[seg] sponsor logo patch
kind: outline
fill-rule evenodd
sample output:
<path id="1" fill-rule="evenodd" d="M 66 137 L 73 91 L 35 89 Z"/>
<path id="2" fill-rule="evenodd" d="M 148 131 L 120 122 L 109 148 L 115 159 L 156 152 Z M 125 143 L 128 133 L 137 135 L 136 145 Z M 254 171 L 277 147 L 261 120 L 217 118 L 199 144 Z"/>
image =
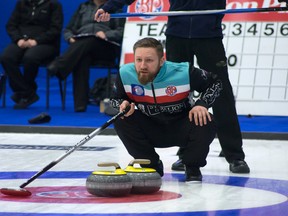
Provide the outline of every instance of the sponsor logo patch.
<path id="1" fill-rule="evenodd" d="M 138 96 L 144 96 L 144 91 L 145 93 L 143 86 L 137 85 L 133 85 L 131 86 L 132 88 L 132 94 Z"/>
<path id="2" fill-rule="evenodd" d="M 177 89 L 176 86 L 168 86 L 165 91 L 168 96 L 173 96 L 177 93 Z"/>

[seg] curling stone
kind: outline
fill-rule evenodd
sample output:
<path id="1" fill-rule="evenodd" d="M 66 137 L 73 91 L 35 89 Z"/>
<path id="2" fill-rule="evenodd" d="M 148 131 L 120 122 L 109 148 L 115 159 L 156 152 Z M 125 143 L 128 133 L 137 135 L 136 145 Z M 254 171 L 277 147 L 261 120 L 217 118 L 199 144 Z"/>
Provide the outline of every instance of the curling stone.
<path id="1" fill-rule="evenodd" d="M 104 197 L 118 197 L 125 196 L 129 194 L 132 188 L 132 182 L 130 178 L 124 170 L 120 168 L 119 164 L 115 163 L 101 163 L 97 165 L 100 167 L 111 167 L 111 166 L 115 167 L 115 170 L 109 171 L 103 170 L 105 171 L 96 171 L 92 172 L 92 174 L 87 177 L 86 184 L 86 188 L 89 193 L 93 195 Z"/>
<path id="2" fill-rule="evenodd" d="M 162 180 L 161 177 L 155 169 L 151 168 L 136 167 L 135 164 L 140 164 L 140 166 L 146 164 L 150 164 L 150 160 L 144 159 L 134 159 L 136 160 L 132 160 L 126 168 L 125 171 L 132 181 L 132 188 L 131 193 L 134 194 L 145 194 L 154 193 L 160 190 L 162 184 Z"/>

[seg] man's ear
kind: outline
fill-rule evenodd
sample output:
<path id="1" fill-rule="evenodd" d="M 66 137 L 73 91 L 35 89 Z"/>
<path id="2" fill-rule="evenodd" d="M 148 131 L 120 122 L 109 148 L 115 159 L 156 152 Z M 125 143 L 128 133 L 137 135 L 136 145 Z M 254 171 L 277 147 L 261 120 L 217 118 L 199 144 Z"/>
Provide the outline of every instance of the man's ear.
<path id="1" fill-rule="evenodd" d="M 160 60 L 160 66 L 162 66 L 163 65 L 165 61 L 165 57 L 163 56 Z"/>

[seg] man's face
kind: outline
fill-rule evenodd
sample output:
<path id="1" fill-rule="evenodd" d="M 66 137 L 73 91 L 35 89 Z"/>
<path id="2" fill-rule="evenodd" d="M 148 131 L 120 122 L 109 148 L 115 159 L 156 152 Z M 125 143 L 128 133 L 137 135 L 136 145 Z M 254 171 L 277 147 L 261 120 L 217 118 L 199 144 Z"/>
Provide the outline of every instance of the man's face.
<path id="1" fill-rule="evenodd" d="M 135 68 L 138 75 L 138 79 L 141 84 L 145 85 L 150 82 L 152 82 L 159 71 L 164 62 L 164 58 L 160 59 L 157 53 L 155 48 L 143 48 L 141 47 L 136 49 L 134 54 Z"/>

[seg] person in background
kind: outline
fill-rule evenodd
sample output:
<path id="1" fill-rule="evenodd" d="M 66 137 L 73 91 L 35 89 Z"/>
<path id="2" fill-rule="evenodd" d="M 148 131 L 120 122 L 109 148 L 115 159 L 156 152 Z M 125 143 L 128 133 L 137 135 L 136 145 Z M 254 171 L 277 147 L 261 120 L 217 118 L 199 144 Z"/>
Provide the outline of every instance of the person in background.
<path id="1" fill-rule="evenodd" d="M 183 155 L 183 162 L 185 166 L 185 182 L 202 181 L 202 176 L 200 168 L 205 166 L 210 144 L 215 138 L 216 130 L 212 115 L 208 112 L 208 108 L 212 106 L 216 99 L 221 94 L 222 86 L 221 81 L 212 73 L 196 68 L 188 62 L 177 63 L 165 61 L 164 56 L 164 51 L 161 43 L 157 40 L 153 38 L 143 38 L 135 43 L 133 48 L 134 56 L 134 63 L 125 64 L 121 68 L 115 82 L 115 91 L 110 102 L 114 108 L 119 108 L 121 112 L 129 106 L 131 107 L 123 119 L 115 122 L 114 126 L 117 133 L 130 155 L 136 159 L 139 158 L 149 159 L 152 163 L 147 166 L 153 168 L 163 177 L 163 165 L 155 149 L 169 147 L 179 144 L 185 148 Z M 196 102 L 190 100 L 189 93 L 194 91 L 196 90 L 202 94 Z"/>
<path id="2" fill-rule="evenodd" d="M 63 24 L 63 16 L 62 5 L 56 0 L 18 0 L 16 5 L 6 25 L 6 30 L 12 41 L 4 50 L 0 58 L 1 63 L 8 78 L 10 86 L 13 92 L 11 99 L 15 102 L 14 109 L 24 109 L 39 100 L 39 96 L 37 94 L 37 84 L 35 80 L 37 76 L 40 64 L 44 64 L 58 56 L 61 33 Z M 23 73 L 21 72 L 20 65 L 23 65 Z"/>
<path id="3" fill-rule="evenodd" d="M 238 119 L 233 91 L 229 78 L 227 64 L 226 52 L 223 45 L 222 21 L 224 15 L 218 14 L 211 14 L 209 15 L 185 16 L 172 16 L 168 17 L 166 33 L 166 56 L 167 60 L 175 62 L 190 62 L 194 65 L 194 56 L 196 56 L 198 65 L 203 69 L 214 73 L 222 80 L 223 88 L 223 92 L 217 99 L 212 107 L 217 127 L 217 135 L 222 149 L 222 153 L 229 164 L 229 170 L 234 173 L 250 173 L 250 169 L 245 160 L 245 154 L 242 147 L 243 145 L 242 136 Z M 225 9 L 226 5 L 226 0 L 170 0 L 170 11 L 210 10 Z M 96 12 L 95 16 L 95 20 L 99 21 L 106 21 L 110 19 L 110 13 L 115 12 L 115 9 L 134 2 L 133 0 L 109 0 L 103 7 Z M 180 171 L 184 170 L 183 157 L 186 148 L 180 148 L 178 152 L 179 160 L 172 164 L 172 170 Z"/>
<path id="4" fill-rule="evenodd" d="M 75 112 L 84 112 L 86 111 L 89 98 L 89 71 L 90 67 L 93 62 L 102 60 L 103 61 L 114 60 L 120 51 L 120 44 L 122 41 L 125 19 L 114 19 L 109 22 L 98 23 L 94 19 L 95 10 L 96 12 L 107 0 L 89 0 L 80 4 L 64 30 L 64 38 L 69 44 L 67 50 L 60 56 L 55 59 L 47 68 L 51 76 L 56 75 L 59 79 L 64 80 L 73 70 L 73 85 L 74 107 Z"/>

